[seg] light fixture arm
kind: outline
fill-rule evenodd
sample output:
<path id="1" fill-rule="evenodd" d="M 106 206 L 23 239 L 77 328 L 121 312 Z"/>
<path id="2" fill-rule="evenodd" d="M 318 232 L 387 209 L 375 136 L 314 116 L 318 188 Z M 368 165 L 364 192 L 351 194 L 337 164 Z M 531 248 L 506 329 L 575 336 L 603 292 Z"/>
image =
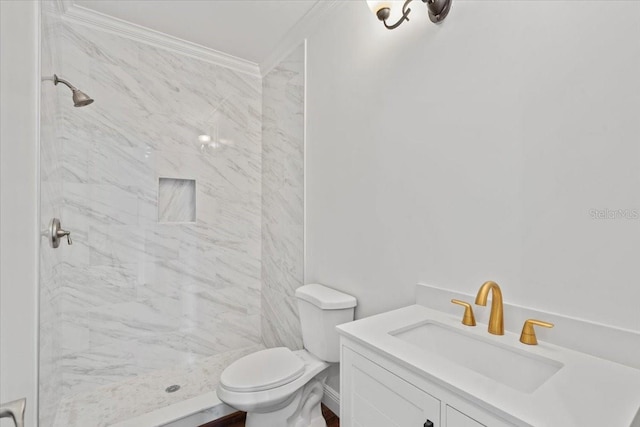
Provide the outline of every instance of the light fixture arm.
<path id="1" fill-rule="evenodd" d="M 378 11 L 378 18 L 383 21 L 386 28 L 391 30 L 396 28 L 400 26 L 404 21 L 408 21 L 411 10 L 408 6 L 413 0 L 406 0 L 403 6 L 402 12 L 402 16 L 395 24 L 391 25 L 387 24 L 387 20 L 389 16 L 390 12 L 390 8 L 383 8 Z"/>
<path id="2" fill-rule="evenodd" d="M 427 6 L 430 20 L 435 23 L 438 23 L 444 20 L 448 14 L 451 6 L 451 0 L 422 0 Z M 380 21 L 382 21 L 384 25 L 387 29 L 392 30 L 398 27 L 406 21 L 409 21 L 409 14 L 412 12 L 408 5 L 414 0 L 406 0 L 403 5 L 402 10 L 402 16 L 393 24 L 388 24 L 387 21 L 390 16 L 391 11 L 390 7 L 383 7 L 377 10 L 376 15 Z"/>

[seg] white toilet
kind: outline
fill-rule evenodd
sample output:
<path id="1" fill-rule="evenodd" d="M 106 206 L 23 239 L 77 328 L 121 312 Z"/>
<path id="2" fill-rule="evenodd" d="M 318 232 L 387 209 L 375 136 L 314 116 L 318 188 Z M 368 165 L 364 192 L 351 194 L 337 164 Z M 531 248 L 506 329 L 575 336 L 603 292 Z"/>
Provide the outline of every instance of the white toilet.
<path id="1" fill-rule="evenodd" d="M 304 350 L 292 351 L 285 347 L 267 349 L 246 356 L 230 364 L 222 373 L 217 390 L 217 394 L 221 401 L 239 410 L 247 412 L 246 427 L 327 427 L 320 408 L 328 362 L 339 362 L 339 338 L 334 326 L 352 321 L 356 302 L 354 297 L 318 284 L 311 284 L 300 287 L 296 291 L 304 346 Z"/>

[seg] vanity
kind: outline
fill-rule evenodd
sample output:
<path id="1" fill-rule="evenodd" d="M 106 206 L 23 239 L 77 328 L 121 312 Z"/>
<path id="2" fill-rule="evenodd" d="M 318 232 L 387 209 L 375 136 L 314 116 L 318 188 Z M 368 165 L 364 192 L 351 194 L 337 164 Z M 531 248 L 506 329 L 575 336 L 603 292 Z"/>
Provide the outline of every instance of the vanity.
<path id="1" fill-rule="evenodd" d="M 503 335 L 491 335 L 481 317 L 475 327 L 462 325 L 462 311 L 445 306 L 440 310 L 433 307 L 443 303 L 445 298 L 429 298 L 431 307 L 417 304 L 338 326 L 341 337 L 341 425 L 345 427 L 482 427 L 522 426 L 543 427 L 601 426 L 606 427 L 640 427 L 640 370 L 569 348 L 547 342 L 541 338 L 538 345 L 526 345 L 520 342 L 520 334 L 507 327 Z M 554 319 L 559 330 L 563 320 Z"/>

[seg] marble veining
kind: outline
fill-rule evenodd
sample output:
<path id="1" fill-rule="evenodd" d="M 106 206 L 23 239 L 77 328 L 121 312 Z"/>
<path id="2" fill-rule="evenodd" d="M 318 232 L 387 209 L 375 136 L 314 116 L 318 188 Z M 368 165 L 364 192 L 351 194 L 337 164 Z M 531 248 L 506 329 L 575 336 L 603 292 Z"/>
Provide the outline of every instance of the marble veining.
<path id="1" fill-rule="evenodd" d="M 296 302 L 294 296 L 295 289 L 303 284 L 304 192 L 304 45 L 300 45 L 263 79 L 263 96 L 262 207 L 262 335 L 266 346 L 284 345 L 293 349 L 303 348 Z"/>
<path id="2" fill-rule="evenodd" d="M 216 388 L 222 371 L 228 364 L 247 354 L 263 349 L 263 345 L 253 345 L 243 348 L 219 353 L 214 356 L 203 358 L 186 367 L 158 370 L 113 384 L 109 384 L 75 396 L 66 397 L 62 400 L 53 427 L 84 426 L 102 427 L 112 425 L 197 396 L 210 392 Z M 166 387 L 175 384 L 181 385 L 180 390 L 174 393 L 165 393 Z"/>
<path id="3" fill-rule="evenodd" d="M 160 177 L 158 187 L 158 222 L 196 222 L 196 181 L 190 179 L 164 178 Z"/>
<path id="4" fill-rule="evenodd" d="M 304 46 L 300 47 L 262 79 L 90 28 L 66 22 L 53 15 L 43 18 L 43 73 L 59 73 L 90 94 L 97 101 L 87 108 L 76 108 L 52 85 L 42 87 L 42 222 L 57 215 L 72 232 L 75 244 L 53 251 L 44 246 L 41 255 L 40 426 L 111 425 L 215 389 L 220 373 L 231 361 L 267 346 L 285 345 L 293 349 L 303 347 L 294 292 L 303 282 Z M 183 387 L 176 395 L 163 392 L 166 386 L 178 383 Z M 202 145 L 197 136 L 212 135 L 212 143 Z"/>
<path id="5" fill-rule="evenodd" d="M 260 79 L 84 26 L 62 21 L 53 15 L 43 20 L 43 73 L 58 73 L 92 96 L 96 103 L 83 108 L 74 108 L 67 93 L 51 84 L 43 84 L 42 151 L 42 227 L 53 216 L 60 217 L 64 227 L 72 231 L 73 245 L 53 250 L 44 245 L 41 252 L 41 405 L 40 426 L 52 426 L 57 407 L 56 426 L 91 426 L 95 418 L 105 425 L 154 409 L 166 402 L 164 391 L 147 403 L 143 386 L 151 377 L 181 376 L 186 388 L 172 400 L 214 389 L 219 373 L 211 366 L 222 366 L 246 350 L 262 346 L 261 329 L 262 83 Z M 197 185 L 166 187 L 167 193 L 158 195 L 160 178 L 186 178 Z M 204 133 L 215 134 L 221 144 L 201 147 L 197 137 Z"/>

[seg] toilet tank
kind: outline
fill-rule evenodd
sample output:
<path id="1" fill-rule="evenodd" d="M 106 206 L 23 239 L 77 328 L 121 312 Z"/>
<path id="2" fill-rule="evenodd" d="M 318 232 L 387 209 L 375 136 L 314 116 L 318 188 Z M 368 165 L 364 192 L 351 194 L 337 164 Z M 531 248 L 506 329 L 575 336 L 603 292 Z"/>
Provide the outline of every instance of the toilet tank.
<path id="1" fill-rule="evenodd" d="M 357 303 L 356 298 L 352 296 L 319 284 L 310 284 L 298 288 L 295 293 L 298 304 L 303 341 L 305 349 L 320 359 L 329 362 L 339 362 L 340 358 L 339 349 L 339 336 L 336 330 L 336 326 L 354 320 L 354 310 Z"/>

